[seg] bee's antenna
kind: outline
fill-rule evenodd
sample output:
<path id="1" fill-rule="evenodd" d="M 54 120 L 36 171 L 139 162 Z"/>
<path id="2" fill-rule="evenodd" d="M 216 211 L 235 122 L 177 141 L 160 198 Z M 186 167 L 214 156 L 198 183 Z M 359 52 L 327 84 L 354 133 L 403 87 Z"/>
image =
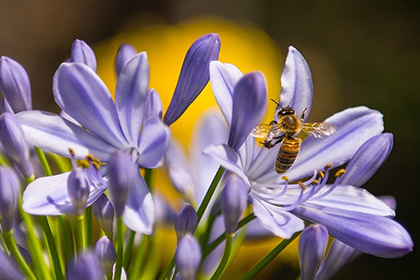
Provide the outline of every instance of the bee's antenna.
<path id="1" fill-rule="evenodd" d="M 272 101 L 276 104 L 282 109 L 284 108 L 277 102 L 273 99 L 271 97 L 271 101 Z"/>

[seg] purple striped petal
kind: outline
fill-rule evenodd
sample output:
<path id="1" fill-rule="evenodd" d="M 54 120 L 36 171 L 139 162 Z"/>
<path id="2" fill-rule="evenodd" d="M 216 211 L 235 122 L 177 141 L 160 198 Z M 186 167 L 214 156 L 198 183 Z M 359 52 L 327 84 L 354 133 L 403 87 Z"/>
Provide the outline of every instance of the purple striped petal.
<path id="1" fill-rule="evenodd" d="M 155 89 L 148 89 L 147 92 L 145 110 L 145 114 L 144 121 L 146 121 L 150 118 L 154 116 L 159 117 L 157 118 L 162 119 L 163 111 L 162 103 L 159 95 Z"/>
<path id="2" fill-rule="evenodd" d="M 146 94 L 149 83 L 149 67 L 146 53 L 142 52 L 134 57 L 126 64 L 118 78 L 115 93 L 115 102 L 120 123 L 123 132 L 128 142 L 132 145 L 136 145 L 138 142 L 140 131 L 143 121 L 146 103 Z"/>
<path id="3" fill-rule="evenodd" d="M 170 130 L 160 119 L 156 117 L 152 117 L 146 121 L 142 130 L 141 136 L 139 140 L 138 150 L 140 157 L 138 162 L 139 166 L 147 168 L 155 168 L 161 165 L 163 160 L 163 157 L 168 147 L 170 138 Z"/>
<path id="4" fill-rule="evenodd" d="M 346 172 L 343 176 L 341 183 L 357 186 L 359 187 L 365 184 L 376 172 L 382 165 L 388 157 L 393 147 L 393 135 L 390 133 L 385 133 L 380 135 L 372 137 L 361 146 L 356 153 L 347 166 Z"/>
<path id="5" fill-rule="evenodd" d="M 105 85 L 91 68 L 83 64 L 77 63 L 62 63 L 56 72 L 53 79 L 53 91 L 56 103 L 67 113 L 91 132 L 108 143 L 115 146 L 121 146 L 127 143 L 122 134 L 114 102 L 108 90 Z"/>
<path id="6" fill-rule="evenodd" d="M 143 233 L 148 235 L 152 234 L 154 219 L 155 221 L 155 206 L 153 200 L 146 183 L 139 173 L 136 173 L 139 175 L 134 177 L 134 183 L 131 189 L 131 192 L 128 198 L 123 217 L 123 221 L 125 225 L 129 228 L 134 231 Z"/>
<path id="7" fill-rule="evenodd" d="M 55 153 L 65 157 L 69 157 L 68 148 L 72 148 L 75 152 L 77 158 L 81 159 L 88 154 L 90 154 L 102 161 L 108 160 L 109 156 L 116 148 L 110 145 L 73 123 L 66 120 L 55 114 L 39 111 L 25 111 L 16 115 L 24 131 L 26 140 L 30 144 L 38 147 L 45 151 Z"/>
<path id="8" fill-rule="evenodd" d="M 325 225 L 332 236 L 361 252 L 385 258 L 395 258 L 403 256 L 412 251 L 413 246 L 413 242 L 407 231 L 398 223 L 390 218 L 366 213 L 340 209 L 309 203 L 305 203 L 296 208 L 292 213 L 308 221 Z"/>
<path id="9" fill-rule="evenodd" d="M 30 84 L 29 78 L 24 68 L 17 62 L 7 57 L 3 56 L 0 59 L 0 88 L 3 95 L 12 109 L 14 113 L 18 113 L 18 112 L 32 109 L 32 104 Z"/>
<path id="10" fill-rule="evenodd" d="M 267 99 L 267 91 L 265 77 L 261 72 L 252 72 L 243 76 L 236 85 L 234 90 L 232 114 L 232 120 L 229 137 L 228 145 L 237 151 L 245 141 L 251 131 L 259 122 L 265 110 Z"/>
<path id="11" fill-rule="evenodd" d="M 283 107 L 291 106 L 299 116 L 306 108 L 306 112 L 304 120 L 306 121 L 309 116 L 311 109 L 313 97 L 313 88 L 311 72 L 308 64 L 300 52 L 292 46 L 290 46 L 281 78 L 281 87 L 282 85 L 279 104 Z M 282 109 L 277 105 L 276 112 Z"/>
<path id="12" fill-rule="evenodd" d="M 29 184 L 23 194 L 23 210 L 28 213 L 34 215 L 51 215 L 74 214 L 74 210 L 69 198 L 67 190 L 67 182 L 70 172 L 52 176 L 39 178 Z M 97 200 L 105 190 L 107 186 L 101 185 L 96 186 L 91 186 L 89 197 L 86 204 L 87 207 Z"/>
<path id="13" fill-rule="evenodd" d="M 218 34 L 214 33 L 210 33 L 201 37 L 194 42 L 189 49 L 184 60 L 178 82 L 171 101 L 166 113 L 164 117 L 164 121 L 168 126 L 175 122 L 196 98 L 201 92 L 209 81 L 209 65 L 211 61 L 218 59 L 220 48 L 220 38 Z"/>
<path id="14" fill-rule="evenodd" d="M 235 66 L 231 64 L 226 63 L 222 63 L 219 61 L 212 61 L 210 64 L 210 79 L 212 90 L 219 108 L 220 108 L 225 119 L 230 126 L 231 122 L 232 116 L 232 112 L 233 104 L 232 106 L 233 98 L 234 88 L 236 84 L 243 75 L 241 71 Z"/>
<path id="15" fill-rule="evenodd" d="M 306 228 L 302 233 L 299 239 L 299 256 L 300 262 L 301 280 L 312 280 L 321 264 L 323 258 L 328 244 L 328 231 L 323 225 L 315 224 Z"/>
<path id="16" fill-rule="evenodd" d="M 137 53 L 136 49 L 131 45 L 129 44 L 122 44 L 119 48 L 117 52 L 117 54 L 115 58 L 115 72 L 117 77 L 119 76 L 122 70 L 129 60 L 134 57 Z"/>
<path id="17" fill-rule="evenodd" d="M 76 39 L 73 43 L 72 45 L 71 52 L 71 57 L 70 62 L 77 62 L 82 63 L 86 65 L 94 71 L 96 72 L 97 64 L 95 55 L 92 49 L 84 41 Z"/>

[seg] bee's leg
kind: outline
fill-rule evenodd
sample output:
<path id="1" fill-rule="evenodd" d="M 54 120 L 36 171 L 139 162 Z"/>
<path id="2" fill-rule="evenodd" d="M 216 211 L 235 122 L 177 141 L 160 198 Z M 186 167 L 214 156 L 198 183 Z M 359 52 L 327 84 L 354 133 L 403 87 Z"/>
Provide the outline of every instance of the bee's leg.
<path id="1" fill-rule="evenodd" d="M 275 120 L 273 120 L 268 124 L 271 126 L 278 124 L 279 123 Z"/>
<path id="2" fill-rule="evenodd" d="M 304 122 L 305 112 L 306 114 L 307 108 L 305 108 L 302 113 L 301 116 L 301 121 Z"/>
<path id="3" fill-rule="evenodd" d="M 284 135 L 280 135 L 280 136 L 275 137 L 271 139 L 268 142 L 267 140 L 263 143 L 266 148 L 269 149 L 275 146 L 279 143 L 284 139 Z"/>

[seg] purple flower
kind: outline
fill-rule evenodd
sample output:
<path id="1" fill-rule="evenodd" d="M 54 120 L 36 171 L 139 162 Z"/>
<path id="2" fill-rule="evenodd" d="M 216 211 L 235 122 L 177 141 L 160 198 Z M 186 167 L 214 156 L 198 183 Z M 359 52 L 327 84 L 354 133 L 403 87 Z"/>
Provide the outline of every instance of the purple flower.
<path id="1" fill-rule="evenodd" d="M 175 220 L 175 224 L 174 224 L 177 237 L 178 241 L 179 240 L 187 234 L 188 234 L 192 235 L 197 227 L 198 219 L 196 212 L 193 207 L 189 204 L 188 203 L 184 205 L 184 206 L 179 212 Z"/>
<path id="2" fill-rule="evenodd" d="M 66 278 L 70 280 L 90 279 L 95 280 L 100 280 L 104 279 L 104 273 L 102 269 L 96 260 L 95 255 L 91 252 L 83 252 L 75 258 L 71 260 L 66 270 Z"/>
<path id="3" fill-rule="evenodd" d="M 184 237 L 179 240 L 178 245 L 175 256 L 176 266 L 178 270 L 177 279 L 187 280 L 191 280 L 195 279 L 195 277 L 199 264 L 200 264 L 201 252 L 200 246 L 197 241 L 193 236 L 189 235 L 185 235 Z"/>
<path id="4" fill-rule="evenodd" d="M 96 72 L 97 64 L 95 55 L 92 49 L 84 41 L 76 39 L 73 43 L 72 45 L 71 52 L 71 57 L 70 62 L 77 62 L 82 63 L 86 65 Z"/>
<path id="5" fill-rule="evenodd" d="M 105 194 L 102 193 L 100 197 L 92 204 L 92 211 L 94 216 L 98 222 L 101 227 L 107 235 L 112 233 L 113 229 L 114 211 L 114 209 L 112 205 Z"/>
<path id="6" fill-rule="evenodd" d="M 2 221 L 3 231 L 7 232 L 12 229 L 16 213 L 18 203 L 19 189 L 19 181 L 13 170 L 6 167 L 0 167 L 0 216 Z"/>
<path id="7" fill-rule="evenodd" d="M 337 128 L 337 132 L 328 137 L 320 139 L 310 136 L 302 142 L 301 150 L 293 166 L 282 176 L 273 171 L 278 149 L 259 148 L 252 137 L 248 137 L 239 150 L 229 145 L 214 145 L 207 147 L 204 151 L 228 170 L 235 173 L 244 180 L 249 189 L 249 196 L 254 207 L 254 213 L 263 226 L 275 234 L 284 238 L 289 238 L 296 232 L 304 229 L 304 220 L 325 225 L 331 235 L 351 246 L 366 253 L 386 257 L 398 257 L 412 250 L 412 241 L 405 229 L 390 218 L 395 215 L 394 211 L 380 200 L 365 190 L 351 185 L 340 183 L 342 173 L 338 171 L 336 181 L 331 185 L 327 183 L 331 166 L 336 167 L 348 162 L 367 139 L 381 133 L 383 129 L 382 113 L 364 107 L 355 107 L 340 112 L 325 120 Z M 282 91 L 287 100 L 285 102 L 294 106 L 299 116 L 306 107 L 309 113 L 312 101 L 312 88 L 309 68 L 301 54 L 291 46 L 286 62 L 285 70 L 282 75 L 282 80 L 287 86 Z M 238 72 L 230 65 L 225 65 L 219 62 L 212 62 L 211 67 L 212 87 L 219 104 L 224 103 L 221 107 L 227 121 L 236 119 L 232 114 L 239 114 L 238 118 L 246 119 L 251 115 L 250 110 L 260 110 L 249 106 L 243 101 L 243 109 L 232 110 L 228 108 L 235 108 L 235 91 L 232 98 L 231 81 L 237 80 Z M 250 134 L 252 127 L 243 125 L 244 130 L 230 128 L 230 133 Z M 363 179 L 369 170 L 361 170 Z M 231 126 L 237 125 L 232 121 Z"/>
<path id="8" fill-rule="evenodd" d="M 115 72 L 117 77 L 118 77 L 122 70 L 129 60 L 137 54 L 137 52 L 135 48 L 129 44 L 122 44 L 119 48 L 117 52 L 117 54 L 115 58 Z"/>
<path id="9" fill-rule="evenodd" d="M 227 177 L 224 188 L 221 193 L 221 206 L 224 222 L 226 233 L 231 234 L 235 233 L 239 221 L 244 211 L 247 204 L 248 192 L 247 194 L 248 189 L 245 182 L 239 177 L 235 174 L 232 174 Z"/>
<path id="10" fill-rule="evenodd" d="M 112 272 L 112 269 L 116 259 L 116 251 L 114 246 L 107 236 L 104 236 L 98 240 L 95 245 L 94 251 L 96 258 L 104 271 L 107 274 Z"/>
<path id="11" fill-rule="evenodd" d="M 100 161 L 108 162 L 109 158 L 116 150 L 129 154 L 131 158 L 130 163 L 142 168 L 154 168 L 160 165 L 169 141 L 169 130 L 158 117 L 151 117 L 144 122 L 147 91 L 149 80 L 149 71 L 146 53 L 140 53 L 132 58 L 125 66 L 118 78 L 115 94 L 115 103 L 105 85 L 91 68 L 81 63 L 64 63 L 58 68 L 53 81 L 53 92 L 56 101 L 63 111 L 77 122 L 80 126 L 57 115 L 40 111 L 29 111 L 20 113 L 18 118 L 22 125 L 28 142 L 44 150 L 68 157 L 68 148 L 73 148 L 76 158 L 81 158 L 86 155 L 91 154 Z M 70 173 L 65 173 L 56 176 L 40 178 L 29 185 L 24 194 L 23 207 L 29 213 L 39 215 L 56 215 L 73 212 L 66 190 L 66 179 Z M 147 233 L 151 233 L 154 216 L 154 204 L 146 184 L 140 173 L 136 172 L 134 183 L 125 208 L 123 221 L 131 230 Z M 87 206 L 93 203 L 103 192 L 108 187 L 106 167 L 99 170 L 91 167 L 89 172 L 91 188 Z"/>
<path id="12" fill-rule="evenodd" d="M 67 179 L 67 189 L 69 198 L 73 206 L 74 212 L 78 217 L 84 214 L 87 200 L 89 196 L 90 188 L 87 178 L 86 172 L 82 168 L 78 167 L 71 171 Z"/>

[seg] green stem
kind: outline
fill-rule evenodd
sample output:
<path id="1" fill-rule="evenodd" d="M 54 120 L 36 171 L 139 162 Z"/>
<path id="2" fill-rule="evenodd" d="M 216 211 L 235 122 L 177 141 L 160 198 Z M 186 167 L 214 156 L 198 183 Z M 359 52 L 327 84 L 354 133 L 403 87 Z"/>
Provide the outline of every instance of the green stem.
<path id="1" fill-rule="evenodd" d="M 86 246 L 84 232 L 84 216 L 82 215 L 76 217 L 76 228 L 75 232 L 76 236 L 75 239 L 76 243 L 76 247 L 78 252 L 83 250 Z"/>
<path id="2" fill-rule="evenodd" d="M 135 258 L 131 266 L 130 270 L 129 279 L 139 279 L 140 277 L 140 272 L 143 272 L 143 269 L 142 269 L 147 250 L 148 250 L 149 243 L 150 241 L 150 237 L 146 235 L 143 234 L 142 239 L 136 253 Z"/>
<path id="3" fill-rule="evenodd" d="M 232 234 L 226 234 L 226 238 L 225 249 L 221 260 L 218 267 L 213 275 L 210 280 L 217 280 L 220 278 L 228 263 L 232 248 L 233 238 L 234 235 Z"/>
<path id="4" fill-rule="evenodd" d="M 262 270 L 282 252 L 291 242 L 299 236 L 301 232 L 296 232 L 290 239 L 286 239 L 281 242 L 269 253 L 258 263 L 241 278 L 241 280 L 246 280 L 251 279 L 255 276 Z"/>
<path id="5" fill-rule="evenodd" d="M 64 253 L 66 263 L 69 259 L 70 260 L 72 253 L 72 249 L 70 239 L 67 228 L 66 223 L 64 216 L 61 215 L 57 217 L 58 219 L 60 235 L 62 237 L 61 239 L 64 249 Z"/>
<path id="6" fill-rule="evenodd" d="M 202 253 L 202 261 L 218 246 L 225 240 L 226 234 L 224 233 L 221 235 L 213 241 L 213 242 L 206 246 Z M 252 213 L 246 217 L 241 220 L 238 224 L 237 230 L 241 229 L 257 217 Z"/>
<path id="7" fill-rule="evenodd" d="M 92 226 L 92 207 L 90 206 L 86 208 L 84 217 L 85 215 L 84 222 L 85 220 L 84 229 L 85 243 L 87 247 L 92 247 L 93 245 Z"/>
<path id="8" fill-rule="evenodd" d="M 200 237 L 200 246 L 201 248 L 205 248 L 207 245 L 210 235 L 213 224 L 216 218 L 216 216 L 214 215 L 209 215 L 206 226 L 205 230 Z"/>
<path id="9" fill-rule="evenodd" d="M 45 234 L 47 239 L 48 246 L 50 250 L 50 253 L 54 269 L 54 272 L 57 280 L 61 280 L 64 279 L 63 272 L 62 274 L 60 259 L 57 250 L 56 244 L 47 218 L 44 216 L 39 216 L 37 219 Z"/>
<path id="10" fill-rule="evenodd" d="M 132 250 L 135 236 L 136 232 L 132 231 L 130 231 L 130 233 L 126 248 L 124 253 L 123 262 L 123 266 L 126 271 L 128 271 L 128 267 L 129 263 L 130 263 Z"/>
<path id="11" fill-rule="evenodd" d="M 172 272 L 175 265 L 175 256 L 173 256 L 173 257 L 167 266 L 159 279 L 159 280 L 163 280 L 169 278 L 169 277 Z"/>
<path id="12" fill-rule="evenodd" d="M 20 267 L 28 279 L 35 280 L 37 279 L 28 265 L 21 254 L 20 250 L 18 248 L 13 236 L 13 230 L 11 230 L 7 232 L 4 232 L 4 236 L 6 244 L 9 250 Z"/>
<path id="13" fill-rule="evenodd" d="M 34 147 L 40 161 L 42 167 L 46 176 L 51 176 L 52 174 L 51 170 L 47 161 L 44 153 L 40 148 L 35 146 L 36 147 Z"/>
<path id="14" fill-rule="evenodd" d="M 50 153 L 48 153 L 48 157 L 54 162 L 61 174 L 67 172 L 72 169 L 71 166 L 71 164 L 69 164 L 69 160 L 58 155 Z"/>
<path id="15" fill-rule="evenodd" d="M 117 217 L 117 228 L 116 241 L 117 253 L 115 270 L 114 275 L 114 279 L 116 280 L 120 280 L 121 278 L 122 263 L 123 259 L 124 241 L 124 235 L 122 217 Z"/>
<path id="16" fill-rule="evenodd" d="M 225 170 L 225 168 L 221 167 L 220 166 L 215 176 L 212 181 L 210 186 L 207 191 L 204 198 L 197 211 L 198 223 L 200 222 L 204 214 L 204 213 L 208 206 L 213 195 L 222 176 Z"/>
<path id="17" fill-rule="evenodd" d="M 153 188 L 152 184 L 153 182 L 153 170 L 151 169 L 145 169 L 144 178 L 145 181 L 149 188 L 150 193 L 151 192 Z"/>

